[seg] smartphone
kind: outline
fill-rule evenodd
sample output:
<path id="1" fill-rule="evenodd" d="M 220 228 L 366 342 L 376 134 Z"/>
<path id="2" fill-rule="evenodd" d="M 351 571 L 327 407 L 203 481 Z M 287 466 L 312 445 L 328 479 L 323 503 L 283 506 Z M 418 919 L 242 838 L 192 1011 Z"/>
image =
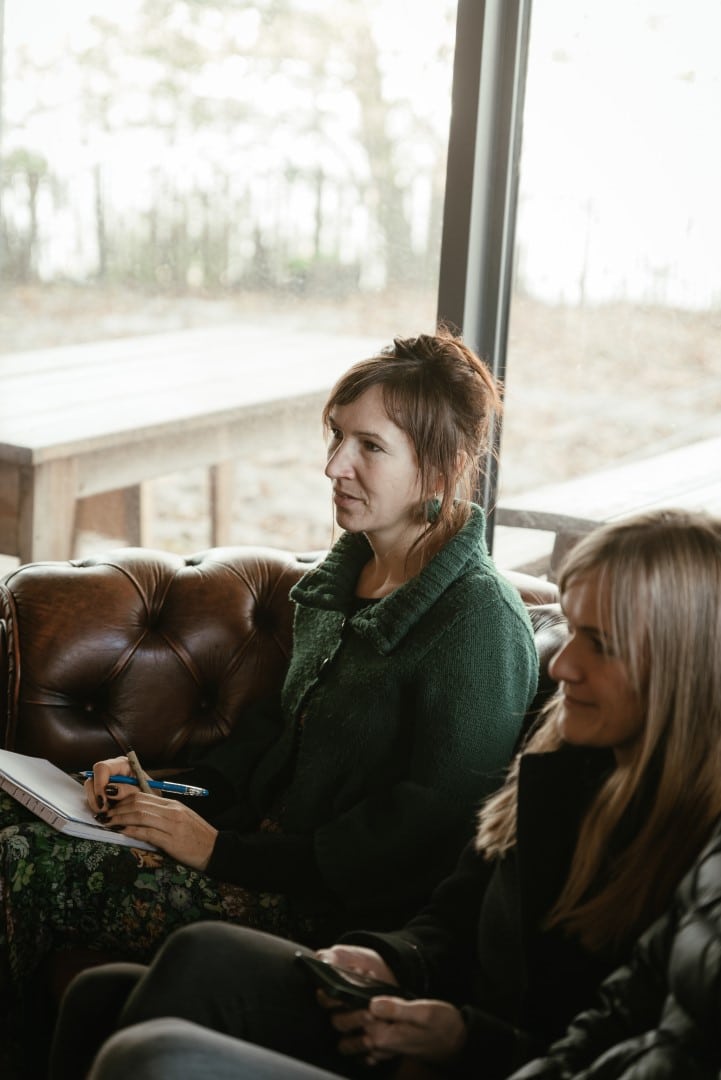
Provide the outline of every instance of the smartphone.
<path id="1" fill-rule="evenodd" d="M 374 997 L 380 995 L 389 995 L 409 1000 L 416 996 L 393 984 L 380 981 L 374 977 L 339 967 L 313 957 L 308 956 L 298 951 L 295 955 L 297 963 L 302 966 L 316 987 L 323 989 L 327 995 L 351 1007 L 362 1008 Z"/>

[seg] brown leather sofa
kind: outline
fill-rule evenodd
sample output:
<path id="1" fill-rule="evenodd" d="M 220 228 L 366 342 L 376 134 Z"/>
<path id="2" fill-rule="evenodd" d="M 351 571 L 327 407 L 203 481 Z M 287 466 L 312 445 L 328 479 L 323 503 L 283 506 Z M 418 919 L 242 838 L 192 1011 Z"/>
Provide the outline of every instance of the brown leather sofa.
<path id="1" fill-rule="evenodd" d="M 0 580 L 0 746 L 27 754 L 46 757 L 67 770 L 87 768 L 95 761 L 119 753 L 110 730 L 122 733 L 148 769 L 183 766 L 190 754 L 226 738 L 250 702 L 271 692 L 282 680 L 291 647 L 292 611 L 288 591 L 308 567 L 309 560 L 281 550 L 258 547 L 230 547 L 210 549 L 188 557 L 148 549 L 126 548 L 82 560 L 25 564 Z M 509 574 L 528 603 L 541 659 L 542 683 L 547 691 L 547 662 L 558 642 L 559 624 L 555 585 L 528 576 Z"/>
<path id="2" fill-rule="evenodd" d="M 95 761 L 119 753 L 108 726 L 124 734 L 146 768 L 181 765 L 191 752 L 217 742 L 227 735 L 250 701 L 271 691 L 283 677 L 290 649 L 292 609 L 287 592 L 308 566 L 287 552 L 248 547 L 215 549 L 185 558 L 160 551 L 126 548 L 80 561 L 27 564 L 8 574 L 0 584 L 0 612 L 5 640 L 1 648 L 0 737 L 5 748 L 48 758 L 65 769 L 87 768 Z"/>
<path id="3" fill-rule="evenodd" d="M 49 759 L 67 770 L 88 768 L 97 760 L 119 753 L 111 731 L 119 733 L 134 747 L 146 769 L 178 769 L 192 753 L 226 738 L 250 702 L 271 692 L 283 679 L 291 645 L 292 609 L 288 591 L 308 567 L 310 559 L 263 547 L 228 547 L 208 550 L 188 557 L 148 549 L 126 548 L 83 560 L 26 564 L 0 580 L 0 746 Z M 528 576 L 509 574 L 529 606 L 541 662 L 541 687 L 536 706 L 549 691 L 547 665 L 563 631 L 555 586 Z M 99 957 L 75 951 L 54 956 L 46 974 L 55 1001 L 72 973 Z"/>

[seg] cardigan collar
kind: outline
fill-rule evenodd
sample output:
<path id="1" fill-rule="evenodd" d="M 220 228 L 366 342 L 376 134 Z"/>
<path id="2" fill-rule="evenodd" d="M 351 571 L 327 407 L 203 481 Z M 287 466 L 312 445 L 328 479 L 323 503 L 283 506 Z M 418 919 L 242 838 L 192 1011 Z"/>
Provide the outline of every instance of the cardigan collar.
<path id="1" fill-rule="evenodd" d="M 381 653 L 390 653 L 408 632 L 448 588 L 450 584 L 471 568 L 492 567 L 485 540 L 485 515 L 480 507 L 472 503 L 470 519 L 435 555 L 419 573 L 387 596 L 353 614 L 356 604 L 355 589 L 362 568 L 372 556 L 372 549 L 364 534 L 344 533 L 333 547 L 323 562 L 309 572 L 291 589 L 290 597 L 297 604 L 314 608 L 338 611 L 347 616 L 356 633 L 368 639 Z"/>

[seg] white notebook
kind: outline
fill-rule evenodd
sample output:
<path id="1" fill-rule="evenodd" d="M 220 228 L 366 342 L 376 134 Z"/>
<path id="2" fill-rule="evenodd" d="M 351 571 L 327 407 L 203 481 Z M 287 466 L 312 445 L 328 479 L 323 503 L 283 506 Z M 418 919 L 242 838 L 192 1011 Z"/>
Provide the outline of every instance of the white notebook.
<path id="1" fill-rule="evenodd" d="M 115 832 L 95 821 L 93 814 L 87 803 L 83 786 L 70 775 L 47 760 L 0 749 L 0 787 L 29 810 L 57 830 L 77 837 L 150 850 L 158 850 L 155 846 L 145 841 L 134 839 L 122 833 Z"/>

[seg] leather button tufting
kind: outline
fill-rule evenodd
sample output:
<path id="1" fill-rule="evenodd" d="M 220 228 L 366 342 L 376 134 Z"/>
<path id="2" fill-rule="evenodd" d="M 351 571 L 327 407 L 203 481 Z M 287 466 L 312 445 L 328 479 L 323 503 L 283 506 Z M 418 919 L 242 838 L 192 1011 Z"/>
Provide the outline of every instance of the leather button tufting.
<path id="1" fill-rule="evenodd" d="M 117 752 L 105 736 L 106 722 L 118 724 L 132 738 L 142 763 L 182 768 L 202 748 L 221 745 L 228 732 L 228 713 L 241 719 L 250 702 L 269 697 L 284 679 L 291 650 L 294 607 L 287 595 L 305 569 L 287 552 L 238 546 L 184 557 L 150 548 L 123 548 L 76 565 L 60 562 L 25 565 L 11 572 L 12 585 L 4 579 L 0 634 L 11 629 L 16 638 L 18 664 L 4 674 L 5 686 L 0 685 L 0 734 L 17 731 L 17 744 L 72 768 L 85 766 Z M 37 692 L 21 693 L 21 675 L 41 684 Z M 7 646 L 0 650 L 0 669 L 13 654 Z"/>

